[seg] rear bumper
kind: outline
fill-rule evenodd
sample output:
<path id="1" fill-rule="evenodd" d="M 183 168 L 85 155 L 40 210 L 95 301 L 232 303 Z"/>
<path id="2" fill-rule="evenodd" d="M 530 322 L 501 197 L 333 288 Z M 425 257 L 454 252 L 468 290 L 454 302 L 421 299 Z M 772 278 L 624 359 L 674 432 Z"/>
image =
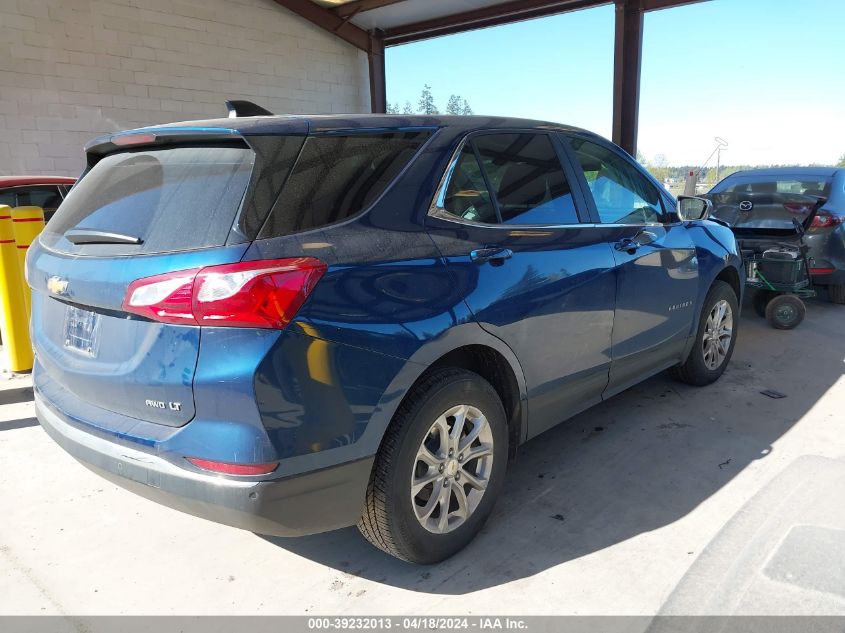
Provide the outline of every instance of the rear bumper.
<path id="1" fill-rule="evenodd" d="M 164 505 L 206 519 L 261 534 L 280 536 L 296 536 L 321 532 L 353 525 L 362 513 L 367 485 L 374 458 L 368 458 L 291 477 L 267 481 L 242 481 L 198 473 L 181 468 L 157 456 L 118 444 L 84 431 L 66 421 L 36 391 L 35 400 L 37 418 L 48 435 L 70 454 L 89 468 L 117 485 Z"/>

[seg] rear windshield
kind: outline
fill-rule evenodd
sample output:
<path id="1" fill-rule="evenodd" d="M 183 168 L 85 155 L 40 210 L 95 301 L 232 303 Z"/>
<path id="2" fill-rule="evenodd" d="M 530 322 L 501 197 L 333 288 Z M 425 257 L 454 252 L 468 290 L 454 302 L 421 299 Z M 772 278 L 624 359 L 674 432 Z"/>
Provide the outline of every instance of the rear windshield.
<path id="1" fill-rule="evenodd" d="M 94 255 L 145 254 L 196 249 L 224 245 L 235 220 L 251 176 L 255 155 L 251 149 L 238 146 L 215 147 L 206 145 L 130 152 L 110 155 L 99 161 L 71 191 L 43 232 L 41 240 L 45 246 L 67 253 Z M 64 237 L 71 229 L 100 231 L 140 238 L 141 244 L 74 244 Z"/>
<path id="2" fill-rule="evenodd" d="M 403 131 L 386 133 L 363 133 L 344 135 L 313 136 L 306 140 L 298 160 L 259 237 L 264 238 L 274 237 L 327 225 L 344 220 L 364 210 L 373 203 L 411 160 L 417 151 L 430 135 L 430 131 Z"/>
<path id="3" fill-rule="evenodd" d="M 832 177 L 816 175 L 781 175 L 770 177 L 757 175 L 737 176 L 727 178 L 713 189 L 713 193 L 749 193 L 772 194 L 791 193 L 803 195 L 823 196 L 827 197 L 830 192 Z"/>

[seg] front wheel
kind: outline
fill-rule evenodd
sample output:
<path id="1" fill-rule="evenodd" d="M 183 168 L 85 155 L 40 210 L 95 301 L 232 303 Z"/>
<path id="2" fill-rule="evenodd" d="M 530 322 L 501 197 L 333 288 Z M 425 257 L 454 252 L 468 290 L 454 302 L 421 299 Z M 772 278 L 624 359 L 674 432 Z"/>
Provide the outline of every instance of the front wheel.
<path id="1" fill-rule="evenodd" d="M 365 511 L 358 523 L 359 530 L 373 545 L 398 558 L 414 563 L 429 564 L 441 561 L 456 553 L 472 540 L 488 517 L 503 484 L 508 456 L 507 420 L 501 401 L 492 386 L 477 374 L 459 369 L 443 369 L 432 372 L 415 387 L 400 407 L 386 433 L 376 458 L 367 491 Z"/>
<path id="2" fill-rule="evenodd" d="M 736 328 L 738 324 L 738 299 L 733 289 L 729 284 L 717 280 L 711 287 L 704 302 L 694 343 L 686 360 L 675 368 L 675 374 L 682 381 L 692 385 L 701 386 L 714 382 L 721 376 L 728 364 L 732 355 L 736 339 Z"/>

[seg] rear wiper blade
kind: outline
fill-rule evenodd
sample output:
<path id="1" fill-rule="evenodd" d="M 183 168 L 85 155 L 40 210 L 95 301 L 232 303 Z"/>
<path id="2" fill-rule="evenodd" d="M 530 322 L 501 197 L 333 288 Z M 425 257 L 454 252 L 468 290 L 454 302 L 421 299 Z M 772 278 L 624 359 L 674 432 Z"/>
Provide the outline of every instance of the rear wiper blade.
<path id="1" fill-rule="evenodd" d="M 139 245 L 144 243 L 140 237 L 124 234 L 93 229 L 78 228 L 67 231 L 63 236 L 69 241 L 76 245 L 87 244 L 132 244 Z"/>

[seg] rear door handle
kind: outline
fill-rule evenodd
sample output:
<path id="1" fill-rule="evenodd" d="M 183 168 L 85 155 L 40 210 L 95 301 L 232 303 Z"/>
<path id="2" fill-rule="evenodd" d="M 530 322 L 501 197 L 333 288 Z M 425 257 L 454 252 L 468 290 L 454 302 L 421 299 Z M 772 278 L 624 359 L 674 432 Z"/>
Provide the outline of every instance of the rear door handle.
<path id="1" fill-rule="evenodd" d="M 513 256 L 513 252 L 510 249 L 502 247 L 484 247 L 486 248 L 471 250 L 470 257 L 473 262 L 480 263 L 490 262 L 494 264 L 500 264 L 504 262 L 504 260 L 509 259 Z"/>

